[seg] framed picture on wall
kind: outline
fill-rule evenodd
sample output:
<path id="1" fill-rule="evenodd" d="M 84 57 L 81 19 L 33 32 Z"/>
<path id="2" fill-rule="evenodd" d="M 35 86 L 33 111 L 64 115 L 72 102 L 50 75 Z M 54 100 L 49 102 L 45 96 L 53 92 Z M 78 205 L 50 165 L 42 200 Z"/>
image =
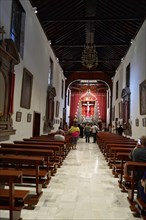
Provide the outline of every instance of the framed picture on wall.
<path id="1" fill-rule="evenodd" d="M 115 119 L 115 106 L 113 106 L 112 111 L 112 121 L 116 120 Z"/>
<path id="2" fill-rule="evenodd" d="M 120 101 L 119 104 L 119 119 L 122 119 L 123 113 L 122 109 L 123 105 L 122 107 L 122 101 Z"/>
<path id="3" fill-rule="evenodd" d="M 59 115 L 60 102 L 58 101 L 56 101 L 56 117 L 60 116 Z"/>
<path id="4" fill-rule="evenodd" d="M 144 81 L 140 84 L 139 90 L 140 88 L 140 113 L 141 115 L 145 115 L 146 113 L 146 80 Z"/>
<path id="5" fill-rule="evenodd" d="M 144 118 L 143 117 L 142 122 L 143 127 L 146 127 L 146 118 Z"/>
<path id="6" fill-rule="evenodd" d="M 32 114 L 28 113 L 27 116 L 27 122 L 31 122 L 31 120 Z"/>
<path id="7" fill-rule="evenodd" d="M 31 101 L 32 88 L 33 76 L 26 68 L 24 68 L 23 73 L 22 86 L 21 93 L 21 97 L 20 106 L 27 109 L 30 109 Z"/>
<path id="8" fill-rule="evenodd" d="M 22 112 L 18 111 L 16 113 L 16 122 L 21 122 Z"/>
<path id="9" fill-rule="evenodd" d="M 139 125 L 139 119 L 137 117 L 135 120 L 135 126 L 138 127 Z"/>

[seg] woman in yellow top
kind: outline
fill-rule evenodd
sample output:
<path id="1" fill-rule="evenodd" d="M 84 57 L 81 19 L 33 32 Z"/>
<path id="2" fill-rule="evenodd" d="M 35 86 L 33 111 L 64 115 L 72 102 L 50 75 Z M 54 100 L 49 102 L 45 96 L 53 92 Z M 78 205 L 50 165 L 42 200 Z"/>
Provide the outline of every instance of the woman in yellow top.
<path id="1" fill-rule="evenodd" d="M 72 137 L 72 149 L 76 149 L 77 141 L 79 137 L 80 131 L 80 127 L 79 129 L 77 121 L 74 121 L 73 127 L 72 125 L 71 127 L 68 131 L 69 135 L 70 133 Z"/>

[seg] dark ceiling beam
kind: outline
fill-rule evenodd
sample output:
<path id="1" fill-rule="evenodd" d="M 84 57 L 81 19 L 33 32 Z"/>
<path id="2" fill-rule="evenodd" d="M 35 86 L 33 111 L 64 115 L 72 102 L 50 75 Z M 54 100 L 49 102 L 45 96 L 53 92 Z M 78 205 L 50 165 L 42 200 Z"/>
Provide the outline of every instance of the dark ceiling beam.
<path id="1" fill-rule="evenodd" d="M 42 18 L 42 23 L 66 23 L 77 22 L 75 23 L 82 22 L 90 22 L 88 21 L 93 22 L 111 22 L 109 21 L 113 22 L 126 21 L 140 21 L 144 19 L 144 17 L 140 17 L 136 18 L 112 18 L 98 19 L 99 18 L 95 19 L 91 18 L 85 19 L 65 19 L 67 20 L 61 19 L 55 19 L 49 20 L 49 18 L 43 19 Z"/>
<path id="2" fill-rule="evenodd" d="M 83 48 L 86 46 L 84 45 L 74 45 L 60 44 L 56 44 L 52 45 L 53 48 L 57 48 L 61 47 L 68 48 Z M 93 46 L 97 48 L 104 47 L 126 47 L 130 45 L 128 44 L 100 44 L 102 45 L 98 44 L 100 45 L 95 45 Z"/>
<path id="3" fill-rule="evenodd" d="M 69 59 L 71 60 L 67 59 L 59 59 L 59 62 L 62 63 L 70 62 L 73 63 L 80 63 L 83 61 L 81 60 L 75 60 Z M 118 62 L 122 60 L 120 59 L 108 59 L 106 60 L 98 60 L 98 63 L 105 62 Z"/>
<path id="4" fill-rule="evenodd" d="M 102 73 L 100 72 L 109 73 L 113 73 L 116 71 L 114 70 L 105 70 L 107 71 L 101 70 L 103 71 L 99 70 L 101 71 L 93 70 L 69 70 L 71 71 L 67 70 L 64 70 L 64 73 L 69 73 L 73 72 L 78 73 L 86 73 L 84 72 L 89 73 Z"/>

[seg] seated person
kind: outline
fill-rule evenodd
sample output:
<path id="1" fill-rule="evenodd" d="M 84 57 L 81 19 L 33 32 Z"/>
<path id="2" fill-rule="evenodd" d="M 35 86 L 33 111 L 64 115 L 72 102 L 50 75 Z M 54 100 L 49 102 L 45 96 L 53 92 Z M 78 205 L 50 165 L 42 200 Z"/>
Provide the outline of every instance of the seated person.
<path id="1" fill-rule="evenodd" d="M 132 150 L 130 157 L 131 156 L 132 161 L 137 162 L 146 162 L 146 136 L 142 136 L 140 139 L 140 143 L 136 144 L 138 145 Z M 134 173 L 136 173 L 136 177 L 135 175 L 137 181 L 138 181 L 143 177 L 144 171 L 140 170 L 139 170 Z"/>
<path id="2" fill-rule="evenodd" d="M 146 203 L 146 172 L 145 172 L 142 178 L 138 183 L 138 187 L 137 198 L 141 198 L 144 203 Z"/>
<path id="3" fill-rule="evenodd" d="M 65 133 L 63 129 L 59 126 L 58 130 L 57 130 L 55 135 L 54 136 L 54 140 L 59 141 L 65 141 Z"/>

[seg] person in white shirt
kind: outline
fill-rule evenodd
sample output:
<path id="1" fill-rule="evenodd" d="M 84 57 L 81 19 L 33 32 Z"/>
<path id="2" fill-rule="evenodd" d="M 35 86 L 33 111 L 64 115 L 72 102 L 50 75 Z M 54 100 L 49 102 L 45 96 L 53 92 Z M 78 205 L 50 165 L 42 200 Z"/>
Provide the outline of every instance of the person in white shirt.
<path id="1" fill-rule="evenodd" d="M 96 143 L 97 139 L 97 134 L 99 130 L 98 126 L 94 123 L 91 129 L 93 137 L 93 143 Z"/>

